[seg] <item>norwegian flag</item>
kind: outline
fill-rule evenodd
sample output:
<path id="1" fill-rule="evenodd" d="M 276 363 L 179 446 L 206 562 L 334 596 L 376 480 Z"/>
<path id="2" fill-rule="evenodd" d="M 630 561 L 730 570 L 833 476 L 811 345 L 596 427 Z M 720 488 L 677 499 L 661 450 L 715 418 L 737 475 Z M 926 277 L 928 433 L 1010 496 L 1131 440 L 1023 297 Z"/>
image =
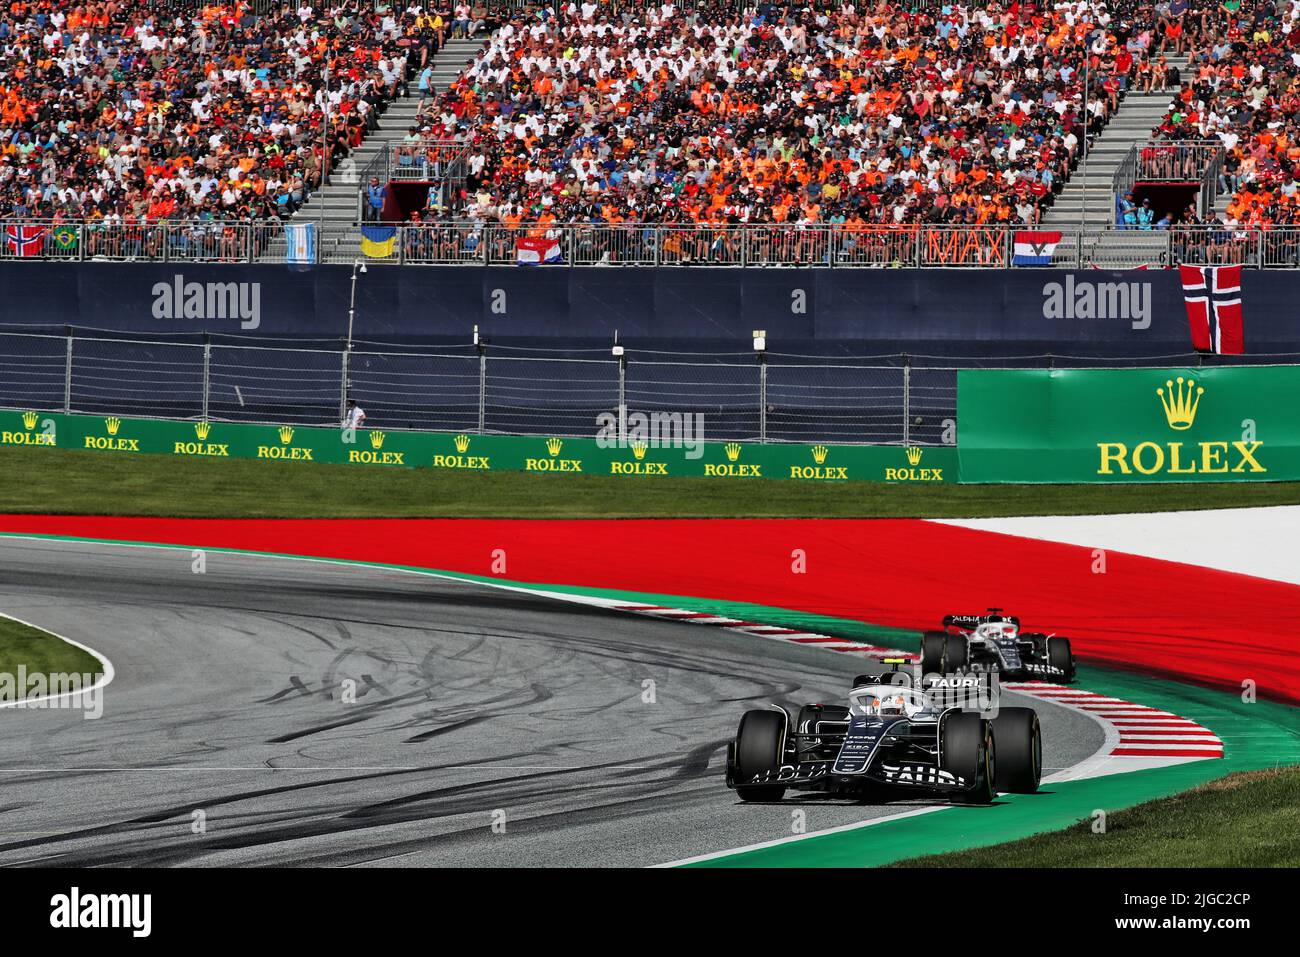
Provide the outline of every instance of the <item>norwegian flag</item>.
<path id="1" fill-rule="evenodd" d="M 6 226 L 6 236 L 8 248 L 13 256 L 21 258 L 38 256 L 41 252 L 46 234 L 48 230 L 45 226 L 31 226 L 11 224 Z"/>
<path id="2" fill-rule="evenodd" d="M 1179 269 L 1193 345 L 1197 350 L 1234 355 L 1244 353 L 1244 346 L 1241 289 L 1242 266 L 1196 266 L 1180 265 Z"/>

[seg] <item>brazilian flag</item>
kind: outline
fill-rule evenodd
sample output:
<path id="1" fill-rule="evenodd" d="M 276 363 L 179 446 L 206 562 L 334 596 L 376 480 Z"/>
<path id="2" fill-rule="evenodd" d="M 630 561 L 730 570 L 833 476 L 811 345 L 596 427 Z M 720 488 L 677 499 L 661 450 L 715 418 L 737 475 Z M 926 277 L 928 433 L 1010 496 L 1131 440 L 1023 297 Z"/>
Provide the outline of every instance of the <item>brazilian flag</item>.
<path id="1" fill-rule="evenodd" d="M 362 226 L 361 248 L 366 256 L 372 258 L 384 258 L 393 255 L 396 239 L 397 230 L 395 226 L 372 226 Z"/>
<path id="2" fill-rule="evenodd" d="M 55 226 L 51 233 L 52 241 L 60 251 L 71 251 L 77 248 L 79 241 L 78 229 L 74 226 L 68 225 Z"/>

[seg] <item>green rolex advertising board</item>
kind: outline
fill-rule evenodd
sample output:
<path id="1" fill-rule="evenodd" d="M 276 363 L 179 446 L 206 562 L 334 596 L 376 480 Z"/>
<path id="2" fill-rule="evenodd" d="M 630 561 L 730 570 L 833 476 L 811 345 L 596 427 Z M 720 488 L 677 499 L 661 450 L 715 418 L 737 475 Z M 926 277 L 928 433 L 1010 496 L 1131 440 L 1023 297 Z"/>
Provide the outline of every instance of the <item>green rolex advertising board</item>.
<path id="1" fill-rule="evenodd" d="M 650 480 L 662 476 L 692 476 L 728 481 L 772 479 L 825 482 L 864 481 L 895 483 L 936 483 L 957 481 L 955 447 L 765 444 L 746 442 L 700 442 L 687 446 L 660 446 L 652 441 L 585 438 L 436 433 L 375 429 L 347 430 L 321 427 L 143 419 L 0 409 L 0 447 L 17 445 L 97 451 L 109 454 L 147 454 L 217 459 L 230 457 L 280 461 L 330 463 L 370 468 L 409 467 L 479 473 L 504 470 L 543 474 L 593 474 Z"/>
<path id="2" fill-rule="evenodd" d="M 958 374 L 959 467 L 962 482 L 1163 482 L 1295 480 L 1300 477 L 1300 367 L 1262 366 L 1195 369 L 1151 369 L 961 370 Z"/>

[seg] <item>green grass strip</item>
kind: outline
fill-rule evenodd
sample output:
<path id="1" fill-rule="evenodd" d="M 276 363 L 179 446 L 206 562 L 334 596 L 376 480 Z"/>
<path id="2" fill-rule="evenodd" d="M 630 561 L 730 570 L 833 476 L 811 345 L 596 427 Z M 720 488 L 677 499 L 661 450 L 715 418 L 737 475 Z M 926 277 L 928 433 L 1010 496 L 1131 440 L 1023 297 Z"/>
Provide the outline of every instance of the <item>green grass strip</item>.
<path id="1" fill-rule="evenodd" d="M 41 674 L 45 675 L 60 674 L 97 675 L 103 671 L 102 663 L 86 651 L 42 630 L 0 616 L 0 674 L 17 676 L 21 667 L 28 675 Z"/>
<path id="2" fill-rule="evenodd" d="M 360 469 L 352 465 L 143 455 L 129 456 L 63 449 L 0 447 L 0 472 L 7 478 L 0 490 L 0 512 L 221 518 L 340 517 L 650 518 L 655 517 L 962 517 L 1090 514 L 1300 504 L 1300 483 L 1197 483 L 1194 494 L 1184 485 L 970 485 L 798 481 L 437 471 L 430 469 Z"/>
<path id="3" fill-rule="evenodd" d="M 1078 823 L 1067 830 L 984 848 L 910 859 L 895 866 L 909 867 L 1166 867 L 1189 868 L 1224 867 L 1298 867 L 1300 859 L 1300 767 L 1237 773 L 1205 783 L 1187 793 L 1145 803 L 1107 816 L 1104 832 L 1096 833 L 1091 821 Z"/>

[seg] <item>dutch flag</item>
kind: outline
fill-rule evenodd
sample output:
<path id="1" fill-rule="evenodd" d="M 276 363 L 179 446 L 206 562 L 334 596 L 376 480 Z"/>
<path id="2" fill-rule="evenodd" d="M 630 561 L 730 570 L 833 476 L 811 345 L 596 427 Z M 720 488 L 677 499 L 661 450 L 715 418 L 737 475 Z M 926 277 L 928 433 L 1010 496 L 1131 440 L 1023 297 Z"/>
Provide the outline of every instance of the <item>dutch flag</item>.
<path id="1" fill-rule="evenodd" d="M 1014 238 L 1013 266 L 1051 265 L 1053 252 L 1062 239 L 1062 233 L 1058 231 L 1015 231 Z"/>
<path id="2" fill-rule="evenodd" d="M 516 261 L 518 265 L 532 265 L 562 263 L 563 259 L 559 241 L 555 239 L 536 237 L 523 237 L 516 240 Z"/>

